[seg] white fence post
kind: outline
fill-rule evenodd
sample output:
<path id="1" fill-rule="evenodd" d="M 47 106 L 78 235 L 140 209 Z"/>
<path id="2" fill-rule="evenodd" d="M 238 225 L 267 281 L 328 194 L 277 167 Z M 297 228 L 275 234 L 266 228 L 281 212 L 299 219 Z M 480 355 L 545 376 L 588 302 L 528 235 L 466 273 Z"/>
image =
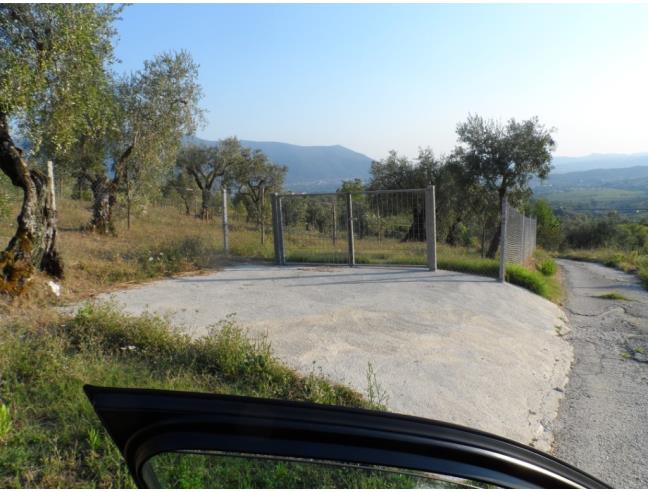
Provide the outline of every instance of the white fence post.
<path id="1" fill-rule="evenodd" d="M 431 271 L 437 271 L 436 239 L 436 221 L 435 198 L 435 187 L 431 185 L 426 188 L 425 193 L 426 234 L 427 250 L 427 260 L 428 266 Z"/>
<path id="2" fill-rule="evenodd" d="M 228 213 L 228 208 L 227 204 L 228 196 L 226 187 L 222 187 L 222 217 L 223 239 L 223 244 L 224 254 L 227 255 L 229 254 L 229 236 Z"/>
<path id="3" fill-rule="evenodd" d="M 348 233 L 347 231 L 348 239 L 348 262 L 351 267 L 355 265 L 355 252 L 354 235 L 353 218 L 352 197 L 351 193 L 347 193 L 346 197 L 347 207 L 347 223 Z"/>
<path id="4" fill-rule="evenodd" d="M 278 218 L 277 207 L 278 195 L 276 192 L 271 195 L 272 222 L 273 240 L 275 259 L 276 264 L 280 265 L 279 245 Z"/>

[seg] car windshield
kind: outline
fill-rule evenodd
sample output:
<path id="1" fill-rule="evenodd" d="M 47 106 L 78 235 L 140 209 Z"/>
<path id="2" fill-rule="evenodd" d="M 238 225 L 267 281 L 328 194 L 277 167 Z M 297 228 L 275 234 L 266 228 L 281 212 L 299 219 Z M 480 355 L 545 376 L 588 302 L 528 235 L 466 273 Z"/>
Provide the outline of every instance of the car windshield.
<path id="1" fill-rule="evenodd" d="M 106 428 L 84 396 L 83 386 L 171 390 L 305 402 L 398 413 L 466 427 L 530 447 L 616 487 L 648 488 L 648 146 L 644 122 L 648 109 L 648 5 L 472 4 L 82 4 L 0 4 L 0 488 L 125 488 L 137 486 L 135 461 L 119 433 Z M 305 461 L 301 453 L 219 455 L 185 446 L 156 455 L 144 465 L 167 487 L 283 488 L 484 487 L 457 472 L 435 477 L 413 469 L 354 462 Z"/>

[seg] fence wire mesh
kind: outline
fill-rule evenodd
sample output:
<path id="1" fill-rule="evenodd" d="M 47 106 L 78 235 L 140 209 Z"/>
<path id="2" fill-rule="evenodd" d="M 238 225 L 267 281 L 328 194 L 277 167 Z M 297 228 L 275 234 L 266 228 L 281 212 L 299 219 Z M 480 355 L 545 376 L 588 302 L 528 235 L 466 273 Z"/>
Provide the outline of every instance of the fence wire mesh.
<path id="1" fill-rule="evenodd" d="M 293 262 L 334 263 L 349 263 L 348 246 L 348 217 L 345 195 L 332 193 L 330 194 L 308 194 L 280 195 L 279 202 L 283 232 L 283 248 L 286 261 Z"/>
<path id="2" fill-rule="evenodd" d="M 309 194 L 284 194 L 278 196 L 283 234 L 283 253 L 286 262 L 324 263 L 403 264 L 426 265 L 425 189 L 415 190 L 368 191 L 347 193 Z"/>
<path id="3" fill-rule="evenodd" d="M 536 246 L 536 233 L 537 223 L 535 218 L 527 217 L 516 209 L 508 205 L 507 223 L 506 232 L 506 244 L 505 248 L 506 254 L 506 261 L 512 263 L 523 263 L 530 258 L 534 251 Z"/>
<path id="4" fill-rule="evenodd" d="M 425 189 L 416 190 L 398 190 L 380 191 L 352 194 L 356 263 L 374 263 L 426 265 Z"/>

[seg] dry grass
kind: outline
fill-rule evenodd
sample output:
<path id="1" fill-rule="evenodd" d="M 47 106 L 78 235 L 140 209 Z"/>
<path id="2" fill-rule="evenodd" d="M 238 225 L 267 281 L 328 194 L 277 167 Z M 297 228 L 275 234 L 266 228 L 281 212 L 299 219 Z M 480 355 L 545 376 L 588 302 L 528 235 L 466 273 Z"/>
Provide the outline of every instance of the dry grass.
<path id="1" fill-rule="evenodd" d="M 130 230 L 126 228 L 126 220 L 118 209 L 116 216 L 117 236 L 104 236 L 82 230 L 90 218 L 90 203 L 63 199 L 59 206 L 59 247 L 65 263 L 65 278 L 61 284 L 61 301 L 66 302 L 88 297 L 125 284 L 186 272 L 194 272 L 209 268 L 217 268 L 225 262 L 222 252 L 223 245 L 220 224 L 214 221 L 206 222 L 184 214 L 178 209 L 171 207 L 153 207 L 144 215 L 134 218 Z M 14 227 L 14 223 L 5 221 L 0 226 L 0 237 L 10 237 Z M 36 287 L 27 297 L 32 301 L 41 299 L 49 291 Z M 45 279 L 36 277 L 33 284 L 42 284 Z"/>
<path id="2" fill-rule="evenodd" d="M 12 309 L 22 309 L 54 303 L 69 303 L 133 283 L 139 283 L 162 277 L 218 268 L 229 262 L 223 254 L 222 225 L 220 219 L 205 221 L 184 214 L 180 207 L 153 207 L 133 218 L 131 228 L 127 229 L 123 210 L 116 208 L 115 221 L 117 236 L 104 236 L 82 230 L 90 219 L 90 203 L 65 199 L 59 201 L 59 245 L 65 264 L 65 278 L 61 284 L 61 297 L 56 299 L 45 285 L 48 280 L 41 276 L 35 278 L 33 287 L 27 296 L 12 302 Z M 426 244 L 421 242 L 401 242 L 396 239 L 379 239 L 369 236 L 355 240 L 356 264 L 426 265 Z M 347 243 L 344 231 L 333 245 L 333 239 L 314 232 L 287 230 L 285 242 L 286 259 L 295 262 L 347 262 Z M 240 260 L 272 260 L 274 256 L 272 232 L 269 227 L 263 245 L 259 232 L 253 224 L 248 224 L 233 210 L 230 219 L 230 253 Z M 491 276 L 497 276 L 498 260 L 481 258 L 475 248 L 453 247 L 438 243 L 437 252 L 439 268 Z M 541 275 L 536 269 L 536 262 L 531 262 L 524 268 L 512 265 L 507 269 L 509 280 L 555 301 L 561 297 L 560 285 L 554 277 Z M 12 235 L 14 223 L 0 223 L 0 237 Z"/>

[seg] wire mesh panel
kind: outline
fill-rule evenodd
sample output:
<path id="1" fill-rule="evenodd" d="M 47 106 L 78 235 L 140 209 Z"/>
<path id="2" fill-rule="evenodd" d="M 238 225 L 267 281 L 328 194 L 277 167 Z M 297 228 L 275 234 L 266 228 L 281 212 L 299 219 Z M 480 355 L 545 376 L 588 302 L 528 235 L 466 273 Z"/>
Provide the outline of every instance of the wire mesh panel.
<path id="1" fill-rule="evenodd" d="M 527 217 L 514 208 L 509 205 L 508 208 L 506 234 L 506 261 L 513 263 L 524 263 L 534 252 L 536 245 L 536 219 Z"/>
<path id="2" fill-rule="evenodd" d="M 348 246 L 348 235 L 347 206 L 344 194 L 331 193 L 329 194 L 297 194 L 280 196 L 280 209 L 283 232 L 283 248 L 285 260 L 289 262 L 328 263 L 349 263 Z"/>
<path id="3" fill-rule="evenodd" d="M 345 193 L 280 195 L 279 204 L 283 237 L 283 258 L 289 262 L 368 264 L 400 264 L 427 265 L 425 189 L 412 190 L 397 190 Z"/>
<path id="4" fill-rule="evenodd" d="M 385 190 L 352 194 L 353 202 L 353 215 L 355 242 L 355 262 L 361 264 L 403 264 L 426 265 L 426 242 L 425 189 L 416 190 Z"/>

